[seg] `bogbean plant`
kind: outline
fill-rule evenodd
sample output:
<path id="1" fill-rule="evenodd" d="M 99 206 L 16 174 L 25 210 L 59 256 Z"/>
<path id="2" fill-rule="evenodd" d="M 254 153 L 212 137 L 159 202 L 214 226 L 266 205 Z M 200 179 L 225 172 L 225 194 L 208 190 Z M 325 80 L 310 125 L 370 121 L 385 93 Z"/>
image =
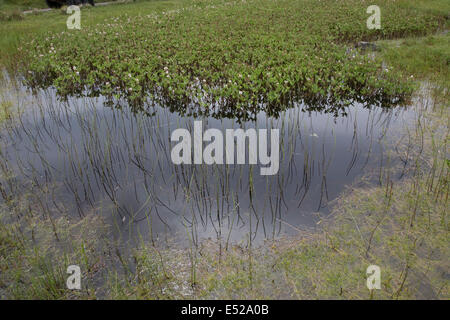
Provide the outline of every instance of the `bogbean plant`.
<path id="1" fill-rule="evenodd" d="M 112 100 L 124 99 L 135 106 L 142 105 L 148 98 L 171 105 L 195 105 L 196 109 L 206 111 L 215 106 L 229 115 L 243 111 L 253 111 L 263 108 L 270 113 L 294 102 L 303 101 L 312 108 L 327 106 L 328 110 L 337 113 L 340 107 L 359 101 L 386 106 L 403 101 L 412 91 L 411 85 L 400 78 L 398 74 L 385 67 L 380 60 L 352 49 L 357 41 L 430 33 L 446 22 L 440 17 L 414 9 L 414 2 L 375 1 L 382 9 L 382 30 L 368 30 L 366 26 L 366 9 L 370 2 L 357 0 L 327 1 L 326 5 L 316 0 L 252 1 L 193 1 L 183 8 L 158 14 L 144 12 L 137 16 L 122 15 L 108 19 L 97 25 L 83 25 L 83 30 L 71 30 L 39 36 L 20 48 L 26 55 L 23 71 L 27 84 L 33 87 L 55 87 L 62 98 L 71 95 L 105 96 Z"/>

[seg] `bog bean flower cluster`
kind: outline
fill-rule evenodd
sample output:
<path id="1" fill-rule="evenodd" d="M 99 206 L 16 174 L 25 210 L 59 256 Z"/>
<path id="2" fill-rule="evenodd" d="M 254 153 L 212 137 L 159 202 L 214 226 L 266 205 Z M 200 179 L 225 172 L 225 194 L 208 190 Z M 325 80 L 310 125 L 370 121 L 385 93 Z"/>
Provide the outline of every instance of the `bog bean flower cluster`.
<path id="1" fill-rule="evenodd" d="M 250 0 L 246 1 L 189 1 L 184 8 L 160 13 L 142 12 L 133 16 L 126 14 L 107 19 L 96 25 L 83 24 L 82 30 L 69 30 L 59 33 L 51 32 L 30 41 L 23 50 L 28 54 L 23 71 L 28 85 L 41 88 L 55 87 L 61 97 L 74 96 L 103 96 L 113 99 L 124 99 L 136 107 L 149 99 L 180 106 L 195 106 L 200 110 L 220 109 L 223 113 L 261 109 L 276 110 L 295 102 L 305 102 L 309 105 L 326 105 L 330 108 L 357 100 L 383 104 L 396 103 L 411 93 L 411 86 L 372 55 L 354 49 L 356 42 L 428 33 L 439 27 L 440 22 L 431 15 L 424 15 L 390 1 L 377 1 L 382 9 L 382 29 L 369 31 L 366 26 L 366 9 L 372 2 L 357 0 Z"/>

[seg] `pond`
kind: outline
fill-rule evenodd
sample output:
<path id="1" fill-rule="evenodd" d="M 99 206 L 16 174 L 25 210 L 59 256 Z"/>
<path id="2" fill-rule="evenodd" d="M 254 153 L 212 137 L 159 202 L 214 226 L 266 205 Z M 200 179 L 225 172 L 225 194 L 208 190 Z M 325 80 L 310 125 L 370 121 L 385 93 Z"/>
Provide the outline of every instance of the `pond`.
<path id="1" fill-rule="evenodd" d="M 19 105 L 24 105 L 15 120 L 4 124 L 1 137 L 1 160 L 4 174 L 7 166 L 9 180 L 3 184 L 16 192 L 29 189 L 39 193 L 41 212 L 52 215 L 68 214 L 77 217 L 93 213 L 102 215 L 113 225 L 113 238 L 125 241 L 143 239 L 155 242 L 171 239 L 196 243 L 205 238 L 219 239 L 228 243 L 246 241 L 256 243 L 286 235 L 295 234 L 306 228 L 313 228 L 320 219 L 329 215 L 333 201 L 349 186 L 363 180 L 376 180 L 380 166 L 388 165 L 389 157 L 383 153 L 387 143 L 411 112 L 401 107 L 387 109 L 355 103 L 338 114 L 328 113 L 326 108 L 314 110 L 301 103 L 269 115 L 262 109 L 249 118 L 213 114 L 201 115 L 174 107 L 165 107 L 149 101 L 143 110 L 137 111 L 123 103 L 113 106 L 101 97 L 70 98 L 66 101 L 60 101 L 51 89 L 38 91 L 33 97 L 22 86 L 19 91 L 28 98 Z M 236 128 L 279 129 L 279 169 L 276 175 L 260 175 L 260 164 L 223 164 L 175 165 L 171 158 L 171 150 L 176 143 L 171 141 L 171 133 L 178 128 L 184 128 L 193 133 L 194 121 L 202 121 L 203 130 L 214 128 L 224 133 L 226 129 Z"/>

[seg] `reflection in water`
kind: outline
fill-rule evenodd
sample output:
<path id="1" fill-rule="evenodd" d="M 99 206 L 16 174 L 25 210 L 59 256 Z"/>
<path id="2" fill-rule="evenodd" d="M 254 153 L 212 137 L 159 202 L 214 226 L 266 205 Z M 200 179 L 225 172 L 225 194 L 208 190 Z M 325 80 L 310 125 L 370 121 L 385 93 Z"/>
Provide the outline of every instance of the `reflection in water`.
<path id="1" fill-rule="evenodd" d="M 108 108 L 102 98 L 81 98 L 59 103 L 52 91 L 41 91 L 34 99 L 32 107 L 21 114 L 16 122 L 3 130 L 1 155 L 3 173 L 9 172 L 9 179 L 2 184 L 12 192 L 18 192 L 31 185 L 42 192 L 41 209 L 48 214 L 73 214 L 83 216 L 93 211 L 106 215 L 116 227 L 116 237 L 134 238 L 138 235 L 153 241 L 167 236 L 185 239 L 187 235 L 194 242 L 206 237 L 220 238 L 224 241 L 239 241 L 247 238 L 256 241 L 296 232 L 302 227 L 313 226 L 319 217 L 329 213 L 329 202 L 366 170 L 377 166 L 382 155 L 384 138 L 390 134 L 391 127 L 402 118 L 406 111 L 397 109 L 389 111 L 378 108 L 364 108 L 358 103 L 346 109 L 346 115 L 339 117 L 320 111 L 304 112 L 305 106 L 299 104 L 269 117 L 263 110 L 254 115 L 254 120 L 209 116 L 194 117 L 195 111 L 181 115 L 175 107 L 165 108 L 150 104 L 145 112 L 133 112 L 126 106 L 119 108 Z M 170 154 L 173 145 L 170 141 L 171 132 L 177 128 L 186 128 L 192 133 L 194 120 L 202 120 L 204 129 L 215 128 L 222 130 L 234 128 L 280 129 L 280 166 L 277 176 L 263 176 L 259 174 L 259 165 L 173 165 Z"/>

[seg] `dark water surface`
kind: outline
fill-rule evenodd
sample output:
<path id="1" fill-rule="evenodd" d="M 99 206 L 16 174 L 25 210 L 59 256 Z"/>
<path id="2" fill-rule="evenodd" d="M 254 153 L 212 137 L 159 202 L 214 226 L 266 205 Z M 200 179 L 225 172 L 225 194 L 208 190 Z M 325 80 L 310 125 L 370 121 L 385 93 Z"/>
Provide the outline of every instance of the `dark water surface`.
<path id="1" fill-rule="evenodd" d="M 277 118 L 269 117 L 263 112 L 257 113 L 255 121 L 186 116 L 159 106 L 149 106 L 146 113 L 134 113 L 127 107 L 117 108 L 107 107 L 102 98 L 80 98 L 61 103 L 50 90 L 39 92 L 14 123 L 10 123 L 2 129 L 1 141 L 2 145 L 1 161 L 7 163 L 14 176 L 15 183 L 25 188 L 33 185 L 34 190 L 42 190 L 42 207 L 51 214 L 66 214 L 83 216 L 93 212 L 104 215 L 114 226 L 114 236 L 123 239 L 143 237 L 148 240 L 171 238 L 195 241 L 209 237 L 235 242 L 250 239 L 255 242 L 297 232 L 302 228 L 314 226 L 318 219 L 329 214 L 331 202 L 348 186 L 368 172 L 376 170 L 384 157 L 383 150 L 387 141 L 408 115 L 408 111 L 400 107 L 387 111 L 377 107 L 367 108 L 357 104 L 346 109 L 347 115 L 338 117 L 322 112 L 304 113 L 302 104 L 279 113 Z M 277 175 L 261 176 L 258 165 L 173 165 L 170 155 L 172 147 L 177 144 L 170 141 L 171 132 L 177 128 L 186 128 L 192 133 L 194 120 L 202 120 L 204 129 L 216 128 L 225 133 L 225 129 L 236 128 L 280 129 L 280 167 Z"/>

